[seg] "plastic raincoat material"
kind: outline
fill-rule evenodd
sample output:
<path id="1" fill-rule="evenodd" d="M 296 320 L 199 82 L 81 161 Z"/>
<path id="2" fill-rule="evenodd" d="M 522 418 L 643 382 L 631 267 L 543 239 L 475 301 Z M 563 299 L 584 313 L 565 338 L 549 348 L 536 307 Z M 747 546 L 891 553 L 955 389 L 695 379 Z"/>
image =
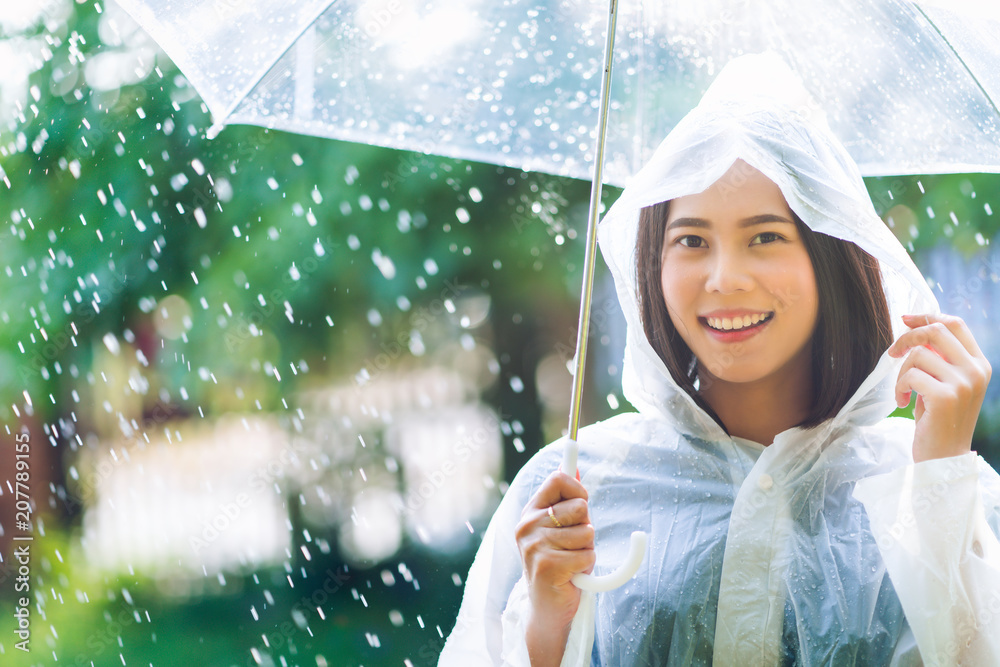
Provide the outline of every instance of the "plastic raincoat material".
<path id="1" fill-rule="evenodd" d="M 1000 476 L 975 453 L 913 464 L 914 421 L 888 417 L 895 407 L 893 390 L 901 361 L 884 356 L 837 416 L 810 430 L 792 427 L 767 446 L 729 435 L 676 384 L 647 340 L 640 321 L 634 256 L 640 208 L 707 189 L 740 158 L 777 183 L 791 209 L 813 230 L 854 242 L 879 260 L 896 338 L 903 332 L 902 313 L 938 312 L 936 300 L 903 248 L 877 216 L 857 168 L 791 72 L 775 55 L 739 58 L 723 70 L 700 104 L 671 132 L 600 223 L 599 240 L 628 323 L 622 390 L 636 410 L 581 429 L 579 467 L 596 533 L 597 574 L 609 573 L 624 559 L 631 531 L 647 531 L 650 546 L 638 574 L 622 588 L 595 596 L 584 592 L 563 657 L 562 665 L 1000 665 Z M 530 604 L 514 533 L 522 509 L 546 477 L 559 467 L 563 441 L 557 441 L 535 455 L 516 476 L 489 526 L 469 575 L 456 625 L 442 653 L 439 665 L 529 665 L 524 639 Z"/>

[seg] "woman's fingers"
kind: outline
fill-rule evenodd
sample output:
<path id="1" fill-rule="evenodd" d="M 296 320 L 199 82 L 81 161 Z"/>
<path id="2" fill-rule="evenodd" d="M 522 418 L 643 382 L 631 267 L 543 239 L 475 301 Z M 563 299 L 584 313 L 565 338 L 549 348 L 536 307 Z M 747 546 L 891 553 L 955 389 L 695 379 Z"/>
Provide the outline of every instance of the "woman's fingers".
<path id="1" fill-rule="evenodd" d="M 589 524 L 582 524 L 561 528 L 554 528 L 546 531 L 546 543 L 555 549 L 568 551 L 593 549 L 595 532 L 593 526 Z"/>
<path id="2" fill-rule="evenodd" d="M 954 366 L 930 349 L 923 347 L 917 347 L 910 350 L 900 369 L 899 378 L 896 385 L 895 392 L 897 406 L 901 408 L 909 404 L 910 400 L 910 392 L 915 391 L 921 395 L 927 395 L 925 391 L 931 389 L 937 391 L 939 386 L 943 384 L 961 384 L 963 379 Z M 912 370 L 920 370 L 919 379 L 919 387 L 909 381 L 914 375 L 908 372 Z M 934 380 L 937 384 L 933 384 L 929 381 Z"/>
<path id="3" fill-rule="evenodd" d="M 587 573 L 591 572 L 596 562 L 596 551 L 592 548 L 587 549 L 553 551 L 546 554 L 541 554 L 534 560 L 529 580 L 540 583 L 546 588 L 553 586 L 569 586 L 573 575 L 582 572 Z"/>
<path id="4" fill-rule="evenodd" d="M 902 408 L 909 404 L 912 391 L 921 396 L 930 396 L 938 394 L 945 385 L 939 380 L 922 369 L 912 366 L 900 375 L 896 385 L 896 394 L 897 406 Z"/>
<path id="5" fill-rule="evenodd" d="M 977 359 L 987 361 L 972 333 L 962 318 L 943 314 L 922 314 L 920 315 L 903 315 L 903 321 L 911 330 L 901 335 L 889 349 L 890 356 L 900 356 L 909 349 L 920 345 L 932 347 L 950 363 L 958 363 L 964 359 Z"/>
<path id="6" fill-rule="evenodd" d="M 533 510 L 542 510 L 547 512 L 547 508 L 565 500 L 576 499 L 588 500 L 588 494 L 581 482 L 560 471 L 556 471 L 550 475 L 532 497 L 522 512 L 522 517 Z M 563 522 L 560 516 L 559 521 Z"/>
<path id="7" fill-rule="evenodd" d="M 579 481 L 557 470 L 547 478 L 525 507 L 516 530 L 516 539 L 530 580 L 548 582 L 542 585 L 566 585 L 573 574 L 584 571 L 593 566 L 594 530 L 590 522 L 586 490 Z"/>
<path id="8" fill-rule="evenodd" d="M 543 509 L 534 510 L 539 520 L 539 525 L 557 528 L 589 523 L 589 515 L 587 501 L 581 498 L 572 498 L 558 502 Z"/>
<path id="9" fill-rule="evenodd" d="M 889 355 L 896 357 L 909 353 L 900 372 L 900 377 L 911 367 L 918 367 L 950 388 L 960 398 L 969 398 L 973 395 L 984 392 L 991 375 L 991 367 L 964 321 L 958 317 L 939 314 L 904 316 L 904 321 L 912 330 L 901 335 L 888 350 Z M 897 384 L 897 404 L 904 399 L 908 404 L 909 396 L 903 396 Z"/>

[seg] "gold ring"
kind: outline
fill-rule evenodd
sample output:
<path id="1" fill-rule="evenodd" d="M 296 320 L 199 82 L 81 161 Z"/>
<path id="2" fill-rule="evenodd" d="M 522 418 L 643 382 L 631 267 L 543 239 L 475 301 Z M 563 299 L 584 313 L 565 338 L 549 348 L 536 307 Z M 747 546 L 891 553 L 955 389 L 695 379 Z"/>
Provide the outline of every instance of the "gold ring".
<path id="1" fill-rule="evenodd" d="M 556 527 L 563 527 L 555 515 L 554 511 L 552 506 L 549 506 L 547 511 L 548 515 Z"/>

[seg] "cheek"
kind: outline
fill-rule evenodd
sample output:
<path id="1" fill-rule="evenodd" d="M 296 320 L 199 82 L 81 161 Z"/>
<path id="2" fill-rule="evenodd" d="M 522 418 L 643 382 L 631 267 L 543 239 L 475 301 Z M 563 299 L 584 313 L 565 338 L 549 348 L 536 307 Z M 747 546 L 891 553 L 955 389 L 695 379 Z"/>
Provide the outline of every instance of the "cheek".
<path id="1" fill-rule="evenodd" d="M 690 285 L 691 281 L 684 276 L 682 271 L 678 271 L 676 267 L 664 268 L 661 274 L 661 287 L 666 305 L 674 318 L 674 311 L 682 307 L 685 301 L 689 300 Z"/>
<path id="2" fill-rule="evenodd" d="M 688 335 L 689 323 L 693 316 L 697 290 L 697 280 L 688 273 L 675 267 L 671 270 L 664 270 L 661 275 L 661 286 L 667 311 L 674 328 L 689 345 Z"/>
<path id="3" fill-rule="evenodd" d="M 772 271 L 761 277 L 761 282 L 774 297 L 776 310 L 782 312 L 791 310 L 815 317 L 818 307 L 818 292 L 811 264 L 807 258 L 795 258 L 799 261 L 785 261 L 774 263 L 779 266 L 786 267 L 779 271 Z"/>

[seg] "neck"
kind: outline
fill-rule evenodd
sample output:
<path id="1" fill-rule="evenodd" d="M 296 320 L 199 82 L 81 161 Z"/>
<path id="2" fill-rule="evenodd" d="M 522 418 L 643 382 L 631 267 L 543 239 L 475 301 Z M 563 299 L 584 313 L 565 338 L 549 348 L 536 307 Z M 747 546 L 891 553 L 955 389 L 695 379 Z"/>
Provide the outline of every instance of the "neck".
<path id="1" fill-rule="evenodd" d="M 734 383 L 711 377 L 701 379 L 702 390 L 700 394 L 721 420 L 731 435 L 747 439 L 768 446 L 773 442 L 776 435 L 799 424 L 807 415 L 813 403 L 813 389 L 811 365 L 808 356 L 797 364 L 794 359 L 783 370 L 753 382 Z M 809 355 L 808 347 L 804 352 Z"/>

